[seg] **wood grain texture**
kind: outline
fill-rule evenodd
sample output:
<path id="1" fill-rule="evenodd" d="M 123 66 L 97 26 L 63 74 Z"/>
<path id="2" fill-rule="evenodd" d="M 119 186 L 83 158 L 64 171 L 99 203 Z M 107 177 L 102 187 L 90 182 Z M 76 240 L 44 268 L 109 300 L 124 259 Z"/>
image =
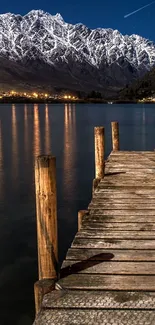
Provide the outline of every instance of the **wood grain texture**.
<path id="1" fill-rule="evenodd" d="M 58 256 L 57 228 L 57 213 L 56 190 L 56 161 L 55 157 L 49 156 L 40 156 L 36 158 L 35 167 L 35 174 L 36 196 L 37 224 L 38 251 L 39 278 L 39 280 L 47 278 L 57 278 Z"/>
<path id="2" fill-rule="evenodd" d="M 92 248 L 115 249 L 136 249 L 134 250 L 141 249 L 155 249 L 155 240 L 141 239 L 119 239 L 109 238 L 105 239 L 99 238 L 85 238 L 75 237 L 71 246 L 71 247 L 76 248 Z"/>
<path id="3" fill-rule="evenodd" d="M 135 290 L 139 291 L 143 290 L 148 291 L 155 291 L 155 276 L 153 275 L 149 276 L 149 275 L 144 276 L 138 275 L 139 276 L 131 275 L 108 275 L 88 274 L 72 274 L 70 275 L 65 277 L 59 280 L 59 284 L 65 289 L 82 289 L 87 290 L 85 289 L 92 290 Z"/>
<path id="4" fill-rule="evenodd" d="M 155 275 L 155 262 L 130 262 L 123 262 L 119 261 L 119 262 L 112 261 L 112 253 L 111 256 L 111 260 L 109 261 L 88 260 L 82 261 L 79 260 L 75 261 L 68 260 L 63 262 L 61 270 L 60 276 L 65 274 L 66 275 L 78 273 L 83 274 L 113 274 L 117 275 L 121 274 L 140 275 Z"/>
<path id="5" fill-rule="evenodd" d="M 90 260 L 105 261 L 109 260 L 109 257 L 112 257 L 112 260 L 115 261 L 150 261 L 155 262 L 155 255 L 154 250 L 146 250 L 138 249 L 140 250 L 120 249 L 103 249 L 79 248 L 81 249 L 75 248 L 70 248 L 67 253 L 66 258 L 66 260 Z"/>
<path id="6" fill-rule="evenodd" d="M 104 127 L 96 127 L 94 128 L 94 132 L 95 150 L 95 178 L 97 179 L 101 179 L 104 175 L 104 150 L 105 152 L 104 146 L 105 148 L 104 139 Z"/>
<path id="7" fill-rule="evenodd" d="M 111 122 L 112 136 L 112 147 L 114 151 L 118 151 L 120 149 L 119 142 L 119 125 L 117 121 L 113 121 L 115 122 Z"/>
<path id="8" fill-rule="evenodd" d="M 120 209 L 117 207 L 113 207 L 113 209 L 106 209 L 106 207 L 103 208 L 99 207 L 91 207 L 91 209 L 88 207 L 90 215 L 90 217 L 91 219 L 91 216 L 100 215 L 103 217 L 106 216 L 121 216 L 125 217 L 136 216 L 142 216 L 146 218 L 144 221 L 149 217 L 147 216 L 154 216 L 155 218 L 155 210 L 154 208 L 146 209 L 144 205 L 144 207 L 139 206 L 139 209 L 134 209 L 133 207 L 129 209 L 122 206 Z"/>
<path id="9" fill-rule="evenodd" d="M 155 239 L 155 231 L 149 230 L 151 231 L 147 231 L 141 230 L 143 231 L 137 231 L 119 230 L 114 230 L 112 231 L 107 229 L 102 231 L 101 231 L 98 229 L 87 229 L 87 231 L 84 227 L 84 229 L 80 229 L 82 230 L 76 234 L 75 238 L 102 238 L 121 239 Z"/>
<path id="10" fill-rule="evenodd" d="M 109 222 L 100 222 L 94 221 L 94 222 L 90 220 L 91 221 L 83 221 L 82 227 L 81 230 L 95 230 L 100 232 L 107 231 L 118 231 L 127 230 L 128 232 L 131 231 L 155 231 L 155 222 L 153 223 L 149 223 L 145 222 L 141 223 L 131 222 L 132 223 L 126 222 Z"/>

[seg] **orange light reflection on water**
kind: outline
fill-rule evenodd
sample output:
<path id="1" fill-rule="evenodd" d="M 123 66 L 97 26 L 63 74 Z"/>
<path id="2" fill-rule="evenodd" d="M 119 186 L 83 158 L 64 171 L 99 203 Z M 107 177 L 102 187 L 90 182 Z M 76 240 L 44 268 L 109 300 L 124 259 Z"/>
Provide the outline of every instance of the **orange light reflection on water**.
<path id="1" fill-rule="evenodd" d="M 14 182 L 15 180 L 15 184 L 17 184 L 18 174 L 18 157 L 19 153 L 18 146 L 18 141 L 17 124 L 16 107 L 13 103 L 12 108 L 12 178 Z"/>
<path id="2" fill-rule="evenodd" d="M 28 108 L 26 104 L 24 106 L 24 146 L 25 160 L 27 163 L 29 156 L 29 131 L 28 116 Z"/>
<path id="3" fill-rule="evenodd" d="M 45 154 L 51 154 L 51 144 L 50 131 L 49 116 L 49 108 L 47 104 L 46 103 L 45 110 Z"/>
<path id="4" fill-rule="evenodd" d="M 34 156 L 36 156 L 40 155 L 41 150 L 40 135 L 40 126 L 39 113 L 39 109 L 37 104 L 34 104 L 34 147 L 33 145 L 34 151 Z"/>
<path id="5" fill-rule="evenodd" d="M 2 125 L 0 120 L 0 201 L 3 201 L 4 199 L 4 178 L 3 163 L 3 147 L 2 132 Z"/>

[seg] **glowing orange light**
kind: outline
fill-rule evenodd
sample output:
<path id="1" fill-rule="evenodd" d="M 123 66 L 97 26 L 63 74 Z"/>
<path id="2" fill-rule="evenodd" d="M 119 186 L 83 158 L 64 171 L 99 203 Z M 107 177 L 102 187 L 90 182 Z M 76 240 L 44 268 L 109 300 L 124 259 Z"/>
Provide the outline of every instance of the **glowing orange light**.
<path id="1" fill-rule="evenodd" d="M 33 95 L 36 99 L 38 96 L 38 94 L 37 93 L 33 93 Z"/>

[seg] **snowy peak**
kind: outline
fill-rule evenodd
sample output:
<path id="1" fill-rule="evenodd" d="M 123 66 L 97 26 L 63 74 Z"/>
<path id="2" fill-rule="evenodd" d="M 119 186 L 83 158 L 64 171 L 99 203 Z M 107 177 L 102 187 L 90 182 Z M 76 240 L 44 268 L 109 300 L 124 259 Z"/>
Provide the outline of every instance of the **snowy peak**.
<path id="1" fill-rule="evenodd" d="M 94 80 L 94 84 L 98 84 L 100 88 L 105 85 L 120 86 L 125 84 L 149 71 L 155 64 L 155 45 L 153 42 L 134 34 L 130 36 L 121 34 L 118 30 L 99 28 L 91 30 L 86 26 L 80 23 L 74 25 L 66 23 L 60 14 L 52 15 L 42 10 L 33 10 L 24 16 L 16 15 L 9 13 L 0 15 L 0 58 L 4 58 L 12 62 L 16 62 L 24 66 L 39 60 L 38 67 L 46 65 L 50 66 L 61 79 L 60 70 L 63 77 L 74 79 L 75 83 L 82 85 L 83 83 L 89 83 L 90 78 Z"/>

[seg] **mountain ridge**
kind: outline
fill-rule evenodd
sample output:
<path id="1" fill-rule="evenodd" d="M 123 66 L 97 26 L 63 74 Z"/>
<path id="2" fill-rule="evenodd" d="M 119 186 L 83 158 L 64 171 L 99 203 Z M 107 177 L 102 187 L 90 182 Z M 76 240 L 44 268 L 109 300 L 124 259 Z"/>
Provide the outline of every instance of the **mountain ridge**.
<path id="1" fill-rule="evenodd" d="M 73 25 L 66 23 L 60 14 L 52 15 L 42 10 L 33 10 L 23 16 L 10 13 L 0 14 L 0 84 L 15 83 L 29 83 L 43 85 L 51 87 L 65 86 L 79 90 L 97 90 L 104 91 L 104 89 L 115 90 L 122 88 L 126 84 L 141 77 L 155 65 L 155 43 L 138 35 L 123 35 L 117 30 L 103 28 L 91 29 L 81 23 Z"/>

